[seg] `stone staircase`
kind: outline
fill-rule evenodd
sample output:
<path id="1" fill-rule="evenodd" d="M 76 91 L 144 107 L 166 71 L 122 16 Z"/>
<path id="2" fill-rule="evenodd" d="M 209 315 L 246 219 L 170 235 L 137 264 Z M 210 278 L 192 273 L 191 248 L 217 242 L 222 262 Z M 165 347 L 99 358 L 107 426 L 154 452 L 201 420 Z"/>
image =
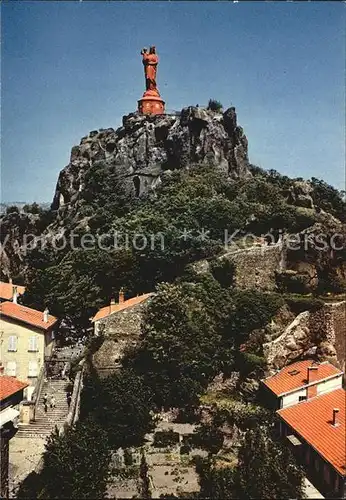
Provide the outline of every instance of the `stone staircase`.
<path id="1" fill-rule="evenodd" d="M 56 425 L 59 429 L 65 420 L 68 412 L 68 407 L 66 399 L 66 393 L 65 388 L 68 383 L 68 380 L 49 380 L 44 382 L 41 392 L 40 399 L 36 412 L 36 421 L 26 425 L 20 425 L 16 434 L 16 437 L 21 438 L 47 437 L 54 429 Z M 46 414 L 44 411 L 43 397 L 46 392 L 48 396 L 48 410 Z M 51 395 L 54 395 L 56 403 L 56 407 L 52 409 L 50 406 L 50 399 Z"/>

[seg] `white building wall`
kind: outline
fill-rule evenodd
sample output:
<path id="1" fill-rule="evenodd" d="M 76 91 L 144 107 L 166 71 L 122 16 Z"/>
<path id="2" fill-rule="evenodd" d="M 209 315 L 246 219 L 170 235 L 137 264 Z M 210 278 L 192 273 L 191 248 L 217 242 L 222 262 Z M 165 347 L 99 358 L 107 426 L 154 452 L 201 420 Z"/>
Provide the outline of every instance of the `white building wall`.
<path id="1" fill-rule="evenodd" d="M 300 389 L 295 392 L 286 395 L 282 397 L 282 404 L 281 408 L 285 408 L 293 405 L 299 403 L 299 397 L 302 396 L 307 396 L 307 390 L 305 387 L 304 389 Z"/>
<path id="2" fill-rule="evenodd" d="M 319 383 L 318 382 L 317 389 L 317 393 L 318 395 L 330 392 L 337 389 L 342 388 L 342 374 L 341 374 L 336 377 Z"/>
<path id="3" fill-rule="evenodd" d="M 342 388 L 342 374 L 330 379 L 322 381 L 316 384 L 317 386 L 317 395 L 324 394 L 337 389 Z M 281 403 L 280 408 L 285 408 L 293 405 L 299 403 L 299 397 L 303 396 L 307 397 L 307 388 L 305 387 L 294 392 L 281 397 Z"/>

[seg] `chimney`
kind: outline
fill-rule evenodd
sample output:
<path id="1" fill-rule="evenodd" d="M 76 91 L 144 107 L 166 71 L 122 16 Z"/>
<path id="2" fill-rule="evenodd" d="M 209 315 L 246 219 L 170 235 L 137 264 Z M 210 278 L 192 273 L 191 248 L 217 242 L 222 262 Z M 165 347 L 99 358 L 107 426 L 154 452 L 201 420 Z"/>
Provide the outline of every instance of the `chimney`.
<path id="1" fill-rule="evenodd" d="M 46 307 L 43 313 L 43 319 L 44 323 L 48 323 L 48 319 L 49 311 L 47 307 Z"/>
<path id="2" fill-rule="evenodd" d="M 4 375 L 4 367 L 1 363 L 0 368 L 0 376 Z"/>
<path id="3" fill-rule="evenodd" d="M 333 411 L 332 425 L 335 427 L 339 426 L 340 424 L 338 420 L 338 416 L 339 410 L 338 408 L 334 408 Z"/>
<path id="4" fill-rule="evenodd" d="M 112 298 L 110 304 L 110 312 L 113 312 L 115 309 L 117 305 L 114 298 Z"/>
<path id="5" fill-rule="evenodd" d="M 122 287 L 119 292 L 119 301 L 118 299 L 119 304 L 123 303 L 125 299 L 124 298 L 124 292 Z"/>
<path id="6" fill-rule="evenodd" d="M 9 278 L 9 284 L 12 284 L 12 278 Z"/>
<path id="7" fill-rule="evenodd" d="M 17 288 L 16 286 L 12 286 L 12 299 L 13 303 L 17 304 L 17 299 L 18 295 L 17 292 Z"/>
<path id="8" fill-rule="evenodd" d="M 317 380 L 318 372 L 318 367 L 316 366 L 309 366 L 307 370 L 307 380 L 308 384 L 310 384 Z M 317 395 L 317 384 L 314 384 L 314 385 L 307 388 L 307 399 L 308 399 Z"/>

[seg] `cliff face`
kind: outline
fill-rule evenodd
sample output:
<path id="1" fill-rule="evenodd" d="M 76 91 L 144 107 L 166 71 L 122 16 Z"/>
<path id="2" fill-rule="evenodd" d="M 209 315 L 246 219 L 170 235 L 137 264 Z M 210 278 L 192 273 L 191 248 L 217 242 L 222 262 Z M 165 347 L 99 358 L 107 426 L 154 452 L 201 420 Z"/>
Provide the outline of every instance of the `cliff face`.
<path id="1" fill-rule="evenodd" d="M 0 275 L 1 279 L 16 278 L 17 275 L 20 275 L 25 264 L 25 259 L 26 255 L 24 245 L 30 245 L 30 240 L 41 232 L 38 223 L 39 216 L 34 214 L 21 214 L 17 212 L 13 212 L 0 218 L 0 241 L 1 245 L 0 260 Z"/>
<path id="2" fill-rule="evenodd" d="M 326 303 L 322 309 L 314 312 L 305 311 L 299 314 L 276 339 L 263 345 L 264 352 L 269 368 L 276 369 L 280 369 L 291 362 L 296 361 L 304 357 L 316 356 L 319 360 L 327 360 L 338 366 L 343 370 L 345 369 L 345 344 L 346 334 L 345 309 L 346 303 L 344 302 Z"/>
<path id="3" fill-rule="evenodd" d="M 78 199 L 79 193 L 83 191 L 85 174 L 92 165 L 100 161 L 115 168 L 129 195 L 140 196 L 152 189 L 160 182 L 160 175 L 163 171 L 187 167 L 192 163 L 210 163 L 227 172 L 232 177 L 249 177 L 248 144 L 242 128 L 238 126 L 235 108 L 230 108 L 223 114 L 196 107 L 183 108 L 179 115 L 151 116 L 144 116 L 134 113 L 123 117 L 123 126 L 116 130 L 110 128 L 92 132 L 81 140 L 80 145 L 72 148 L 70 162 L 60 173 L 51 209 L 56 210 L 68 204 L 74 204 Z"/>

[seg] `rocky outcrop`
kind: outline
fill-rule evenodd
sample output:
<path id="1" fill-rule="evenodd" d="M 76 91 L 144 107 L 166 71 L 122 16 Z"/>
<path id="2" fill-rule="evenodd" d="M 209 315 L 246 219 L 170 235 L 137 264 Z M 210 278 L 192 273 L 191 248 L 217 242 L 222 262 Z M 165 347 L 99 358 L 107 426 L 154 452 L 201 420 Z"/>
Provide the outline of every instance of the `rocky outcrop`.
<path id="1" fill-rule="evenodd" d="M 346 226 L 329 214 L 323 213 L 321 216 L 324 222 L 318 222 L 290 238 L 287 244 L 287 262 L 286 269 L 292 271 L 292 279 L 297 282 L 298 279 L 302 285 L 302 290 L 292 288 L 290 291 L 301 293 L 310 293 L 320 289 L 326 289 L 340 294 L 346 290 L 346 262 L 345 258 L 346 240 Z"/>
<path id="2" fill-rule="evenodd" d="M 346 335 L 346 301 L 341 302 L 326 304 L 320 309 L 316 311 L 305 311 L 299 314 L 289 325 L 279 337 L 263 345 L 263 351 L 269 368 L 276 369 L 280 369 L 290 363 L 304 357 L 315 357 L 320 360 L 327 360 L 332 362 L 342 369 L 345 369 Z"/>
<path id="3" fill-rule="evenodd" d="M 152 189 L 160 182 L 160 175 L 163 171 L 187 167 L 192 163 L 210 163 L 223 170 L 233 177 L 249 177 L 248 144 L 242 128 L 238 126 L 235 108 L 230 108 L 223 114 L 210 111 L 204 108 L 194 107 L 186 107 L 178 115 L 149 115 L 145 116 L 133 113 L 123 117 L 123 125 L 116 130 L 112 128 L 95 130 L 81 140 L 80 144 L 72 148 L 70 162 L 60 173 L 51 209 L 56 210 L 67 204 L 75 203 L 84 187 L 85 174 L 95 162 L 102 161 L 116 169 L 129 195 L 140 196 Z"/>
<path id="4" fill-rule="evenodd" d="M 314 204 L 312 196 L 313 188 L 311 184 L 307 181 L 294 181 L 288 190 L 283 194 L 286 194 L 288 203 L 299 207 L 310 208 L 310 209 L 314 208 Z"/>
<path id="5" fill-rule="evenodd" d="M 38 224 L 39 216 L 35 214 L 30 214 L 14 212 L 9 214 L 5 215 L 0 218 L 0 239 L 1 243 L 0 256 L 0 260 L 1 278 L 7 280 L 10 278 L 14 278 L 20 274 L 24 265 L 26 254 L 25 246 L 29 246 L 32 239 L 40 233 L 41 229 Z"/>

